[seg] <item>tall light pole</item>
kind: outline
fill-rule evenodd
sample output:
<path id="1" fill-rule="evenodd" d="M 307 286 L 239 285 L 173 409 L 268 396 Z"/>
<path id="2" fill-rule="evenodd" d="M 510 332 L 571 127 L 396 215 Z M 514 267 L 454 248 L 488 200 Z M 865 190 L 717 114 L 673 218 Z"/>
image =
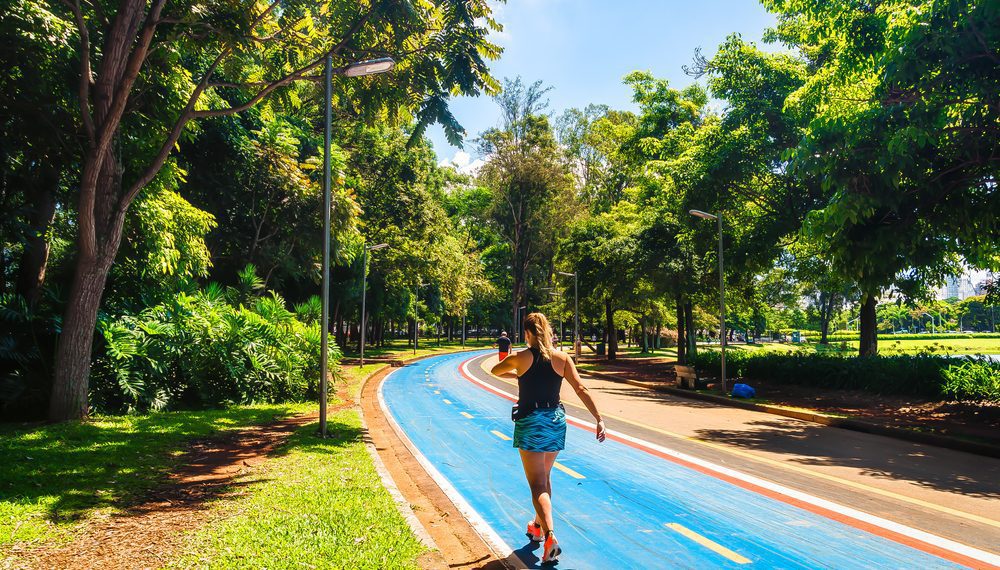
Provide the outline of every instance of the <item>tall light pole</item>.
<path id="1" fill-rule="evenodd" d="M 370 247 L 366 247 L 363 255 L 364 259 L 363 264 L 363 285 L 362 300 L 361 323 L 361 332 L 360 355 L 359 363 L 362 368 L 364 365 L 364 355 L 366 335 L 366 293 L 367 271 L 369 252 L 389 247 L 387 243 L 381 243 Z"/>
<path id="2" fill-rule="evenodd" d="M 689 213 L 694 216 L 704 219 L 711 220 L 716 220 L 718 224 L 719 240 L 718 248 L 719 266 L 720 298 L 720 338 L 721 360 L 721 381 L 723 392 L 727 392 L 727 382 L 725 352 L 726 342 L 725 307 L 723 245 L 723 237 L 722 218 L 721 214 L 715 215 L 698 210 L 690 210 Z"/>
<path id="3" fill-rule="evenodd" d="M 565 276 L 572 276 L 574 279 L 574 349 L 575 357 L 578 361 L 580 357 L 581 345 L 579 327 L 578 293 L 578 276 L 576 272 L 567 272 L 557 271 L 558 274 Z"/>
<path id="4" fill-rule="evenodd" d="M 387 72 L 394 68 L 395 62 L 390 58 L 383 58 L 358 62 L 334 70 L 332 66 L 332 56 L 327 54 L 324 64 L 324 100 L 325 122 L 323 171 L 324 169 L 324 209 L 322 271 L 321 353 L 320 358 L 320 418 L 319 435 L 325 438 L 327 434 L 327 408 L 329 344 L 328 339 L 329 326 L 330 246 L 331 222 L 331 183 L 332 179 L 331 164 L 332 110 L 332 79 L 335 72 L 346 77 L 358 77 Z"/>

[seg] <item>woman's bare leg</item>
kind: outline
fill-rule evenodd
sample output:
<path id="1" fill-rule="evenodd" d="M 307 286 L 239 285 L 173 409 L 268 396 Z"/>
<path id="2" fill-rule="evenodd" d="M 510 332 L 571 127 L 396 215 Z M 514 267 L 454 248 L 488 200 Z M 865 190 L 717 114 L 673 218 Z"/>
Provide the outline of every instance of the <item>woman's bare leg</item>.
<path id="1" fill-rule="evenodd" d="M 547 534 L 553 527 L 550 472 L 558 452 L 532 452 L 519 450 L 526 477 L 532 494 L 532 501 L 536 513 L 535 522 L 541 525 L 543 534 Z"/>
<path id="2" fill-rule="evenodd" d="M 558 452 L 544 452 L 545 460 L 545 468 L 547 487 L 550 503 L 551 505 L 552 499 L 551 470 L 557 458 Z M 540 525 L 541 521 L 538 515 L 536 513 L 535 519 L 535 523 Z"/>

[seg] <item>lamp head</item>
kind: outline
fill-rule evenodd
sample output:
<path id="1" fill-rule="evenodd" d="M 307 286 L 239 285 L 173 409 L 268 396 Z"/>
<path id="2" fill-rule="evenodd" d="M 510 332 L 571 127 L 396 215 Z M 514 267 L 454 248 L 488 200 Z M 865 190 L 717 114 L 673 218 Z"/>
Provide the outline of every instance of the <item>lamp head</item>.
<path id="1" fill-rule="evenodd" d="M 348 77 L 358 77 L 383 73 L 387 72 L 394 68 L 396 62 L 391 58 L 386 57 L 353 63 L 346 66 L 343 70 L 343 74 Z"/>
<path id="2" fill-rule="evenodd" d="M 688 212 L 692 215 L 703 219 L 712 220 L 716 220 L 718 216 L 699 210 L 692 209 Z"/>

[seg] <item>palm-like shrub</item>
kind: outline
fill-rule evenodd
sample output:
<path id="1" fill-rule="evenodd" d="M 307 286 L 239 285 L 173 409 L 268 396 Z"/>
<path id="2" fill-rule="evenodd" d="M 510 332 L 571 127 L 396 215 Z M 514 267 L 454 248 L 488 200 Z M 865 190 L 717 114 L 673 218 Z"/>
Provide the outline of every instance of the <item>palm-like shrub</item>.
<path id="1" fill-rule="evenodd" d="M 167 302 L 148 308 L 137 314 L 102 320 L 99 325 L 104 342 L 103 349 L 95 360 L 93 387 L 94 405 L 106 411 L 160 409 L 182 406 L 217 406 L 235 403 L 272 402 L 303 399 L 315 395 L 319 377 L 320 335 L 318 322 L 306 323 L 286 308 L 284 299 L 274 292 L 256 296 L 260 290 L 253 269 L 241 274 L 241 287 L 224 289 L 214 284 L 194 293 L 180 292 Z M 331 359 L 336 360 L 340 355 L 331 347 Z"/>

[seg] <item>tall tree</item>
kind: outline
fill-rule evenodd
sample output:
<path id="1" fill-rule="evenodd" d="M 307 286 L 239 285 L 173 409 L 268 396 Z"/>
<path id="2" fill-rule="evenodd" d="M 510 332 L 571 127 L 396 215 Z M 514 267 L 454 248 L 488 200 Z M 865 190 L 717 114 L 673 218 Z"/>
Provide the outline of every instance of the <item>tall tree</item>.
<path id="1" fill-rule="evenodd" d="M 835 271 L 859 284 L 862 294 L 860 355 L 877 354 L 877 298 L 902 277 L 934 282 L 954 271 L 961 257 L 978 268 L 996 268 L 1000 262 L 1000 217 L 1000 192 L 996 191 L 1000 164 L 1000 51 L 1000 6 L 989 0 L 886 1 L 875 3 L 827 2 L 820 0 L 765 0 L 764 4 L 779 16 L 773 36 L 804 54 L 814 72 L 806 83 L 789 98 L 789 108 L 812 119 L 791 160 L 792 167 L 805 176 L 822 176 L 826 203 L 809 214 L 805 235 L 827 249 Z"/>
<path id="2" fill-rule="evenodd" d="M 75 270 L 56 359 L 50 419 L 62 420 L 86 415 L 91 348 L 96 318 L 106 280 L 119 248 L 126 214 L 139 193 L 155 180 L 192 121 L 238 113 L 258 105 L 293 82 L 318 76 L 326 56 L 333 57 L 337 66 L 378 55 L 395 56 L 400 64 L 392 78 L 336 82 L 335 103 L 367 117 L 396 117 L 411 110 L 417 115 L 417 137 L 429 122 L 440 121 L 451 139 L 457 142 L 462 132 L 445 103 L 452 92 L 476 93 L 496 86 L 486 70 L 484 57 L 495 57 L 500 51 L 485 39 L 490 28 L 497 28 L 485 0 L 475 2 L 447 0 L 417 3 L 407 0 L 333 1 L 308 4 L 281 1 L 202 5 L 183 0 L 122 0 L 116 5 L 68 0 L 62 16 L 74 23 L 78 42 L 79 75 L 76 89 L 83 158 L 79 181 L 77 219 L 78 232 Z"/>
<path id="3" fill-rule="evenodd" d="M 519 80 L 505 82 L 504 94 L 497 98 L 505 118 L 504 127 L 486 131 L 480 138 L 479 151 L 489 158 L 479 173 L 480 180 L 493 194 L 489 210 L 492 226 L 508 244 L 512 279 L 512 324 L 516 323 L 518 310 L 528 301 L 528 276 L 532 269 L 551 272 L 551 262 L 561 230 L 576 213 L 573 204 L 573 182 L 567 162 L 555 138 L 547 117 L 537 114 L 543 107 L 539 101 L 546 91 L 538 81 L 525 89 Z"/>

